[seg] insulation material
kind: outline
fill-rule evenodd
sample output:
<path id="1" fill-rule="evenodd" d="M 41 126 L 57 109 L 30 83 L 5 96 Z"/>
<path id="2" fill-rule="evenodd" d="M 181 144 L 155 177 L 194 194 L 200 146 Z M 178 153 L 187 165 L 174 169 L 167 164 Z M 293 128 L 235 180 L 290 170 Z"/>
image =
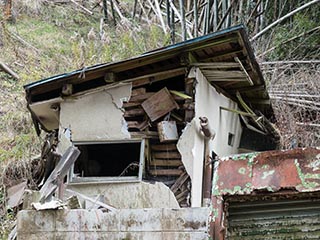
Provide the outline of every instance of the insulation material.
<path id="1" fill-rule="evenodd" d="M 66 99 L 66 102 L 61 103 L 60 122 L 61 123 L 60 132 L 67 128 L 71 130 L 72 141 L 89 141 L 130 139 L 130 134 L 128 131 L 126 122 L 123 116 L 122 105 L 124 101 L 128 101 L 131 95 L 131 83 L 114 86 L 113 88 L 103 89 L 101 91 L 89 93 L 78 97 L 74 99 Z"/>

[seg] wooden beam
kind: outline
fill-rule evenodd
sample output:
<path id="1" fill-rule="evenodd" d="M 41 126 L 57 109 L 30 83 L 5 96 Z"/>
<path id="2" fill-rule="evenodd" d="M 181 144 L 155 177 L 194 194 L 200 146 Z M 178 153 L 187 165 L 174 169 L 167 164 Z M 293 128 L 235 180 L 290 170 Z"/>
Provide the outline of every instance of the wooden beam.
<path id="1" fill-rule="evenodd" d="M 177 146 L 174 144 L 164 144 L 156 145 L 152 144 L 151 147 L 152 150 L 159 151 L 177 151 Z"/>
<path id="2" fill-rule="evenodd" d="M 169 160 L 157 159 L 153 159 L 150 163 L 150 165 L 159 166 L 164 167 L 162 166 L 166 166 L 175 167 L 182 166 L 183 164 L 181 160 L 175 160 L 167 159 Z"/>
<path id="3" fill-rule="evenodd" d="M 43 202 L 50 197 L 53 193 L 63 181 L 69 170 L 76 160 L 80 154 L 80 152 L 78 148 L 73 146 L 71 146 L 65 152 L 55 168 L 54 169 L 47 180 L 42 187 L 40 191 L 40 202 Z"/>
<path id="4" fill-rule="evenodd" d="M 191 63 L 192 66 L 199 67 L 201 69 L 211 69 L 230 68 L 234 68 L 239 67 L 240 69 L 240 65 L 238 63 L 232 62 L 206 62 L 208 63 L 202 62 Z"/>
<path id="5" fill-rule="evenodd" d="M 155 170 L 149 170 L 149 173 L 154 176 L 180 176 L 183 172 L 182 170 L 178 169 L 159 169 Z"/>
<path id="6" fill-rule="evenodd" d="M 247 79 L 250 85 L 253 86 L 254 84 L 250 76 L 246 70 L 242 63 L 238 57 L 235 57 L 236 62 L 238 62 L 241 68 L 247 77 Z"/>
<path id="7" fill-rule="evenodd" d="M 152 154 L 154 158 L 159 159 L 180 159 L 181 157 L 180 153 L 178 152 L 153 152 L 153 154 Z"/>
<path id="8" fill-rule="evenodd" d="M 135 87 L 136 87 L 148 84 L 166 79 L 174 77 L 181 75 L 185 75 L 187 71 L 187 68 L 183 67 L 184 68 L 180 68 L 163 71 L 145 75 L 129 79 L 124 80 L 124 82 L 132 82 L 132 86 Z"/>

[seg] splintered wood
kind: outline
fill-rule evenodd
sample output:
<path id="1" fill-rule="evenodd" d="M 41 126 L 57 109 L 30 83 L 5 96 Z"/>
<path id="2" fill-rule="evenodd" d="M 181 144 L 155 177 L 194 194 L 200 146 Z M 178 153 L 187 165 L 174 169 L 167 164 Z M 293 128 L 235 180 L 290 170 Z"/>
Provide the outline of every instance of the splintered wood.
<path id="1" fill-rule="evenodd" d="M 132 138 L 142 138 L 146 139 L 146 149 L 145 153 L 146 159 L 146 179 L 163 182 L 169 187 L 173 186 L 173 191 L 181 207 L 190 206 L 190 187 L 191 189 L 190 179 L 184 168 L 179 151 L 176 146 L 179 137 L 187 122 L 190 122 L 194 116 L 194 112 L 193 79 L 180 78 L 178 88 L 176 83 L 172 85 L 167 83 L 165 88 L 163 83 L 156 87 L 151 83 L 155 80 L 157 81 L 166 79 L 166 74 L 160 74 L 152 80 L 148 75 L 134 79 L 132 93 L 129 102 L 123 103 L 124 115 L 130 134 Z M 181 91 L 181 86 L 186 87 Z M 174 74 L 177 74 L 175 70 Z"/>
<path id="2" fill-rule="evenodd" d="M 179 108 L 178 104 L 175 101 L 166 87 L 161 90 L 143 102 L 141 105 L 152 122 L 153 122 L 173 110 Z"/>
<path id="3" fill-rule="evenodd" d="M 176 197 L 176 198 L 180 205 L 181 206 L 185 207 L 190 206 L 189 197 L 190 193 L 191 183 L 189 175 L 184 171 L 170 188 Z"/>

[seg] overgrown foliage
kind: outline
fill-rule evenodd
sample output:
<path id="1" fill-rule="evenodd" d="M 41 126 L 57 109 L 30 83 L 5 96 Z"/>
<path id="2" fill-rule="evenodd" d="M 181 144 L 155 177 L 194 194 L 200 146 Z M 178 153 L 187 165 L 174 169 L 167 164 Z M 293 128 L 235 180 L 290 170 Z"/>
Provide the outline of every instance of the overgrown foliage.
<path id="1" fill-rule="evenodd" d="M 183 37 L 179 3 L 184 3 L 186 17 L 187 37 L 192 37 L 241 23 L 246 24 L 251 37 L 285 14 L 287 14 L 310 0 L 288 1 L 227 1 L 223 0 L 211 1 L 201 0 L 197 2 L 198 18 L 197 25 L 195 19 L 193 1 L 162 1 L 160 8 L 164 22 L 163 26 L 157 13 L 157 6 L 151 6 L 155 1 L 141 0 L 134 11 L 134 0 L 114 1 L 113 12 L 109 0 L 107 8 L 108 18 L 104 14 L 101 0 L 80 1 L 89 12 L 71 2 L 59 4 L 49 0 L 17 0 L 13 1 L 12 15 L 8 20 L 0 10 L 0 59 L 10 66 L 21 77 L 17 81 L 0 70 L 0 160 L 2 184 L 9 186 L 14 183 L 15 176 L 28 180 L 31 186 L 30 170 L 35 162 L 30 159 L 39 152 L 43 136 L 36 136 L 26 105 L 23 88 L 24 84 L 57 74 L 96 64 L 124 59 L 168 44 L 173 40 L 169 38 L 175 35 L 175 41 L 180 41 Z M 275 99 L 274 104 L 278 127 L 282 136 L 282 148 L 290 148 L 295 146 L 318 146 L 320 133 L 318 105 L 307 104 L 315 109 L 307 109 L 289 101 L 290 95 L 296 91 L 301 91 L 301 83 L 305 88 L 301 94 L 308 95 L 319 92 L 319 67 L 302 67 L 283 65 L 265 70 L 273 95 L 279 97 L 276 91 L 282 91 L 281 99 Z M 273 28 L 255 42 L 254 46 L 261 61 L 303 59 L 317 59 L 319 55 L 319 28 L 320 6 L 317 4 L 290 17 Z M 0 187 L 0 236 L 5 236 L 14 212 L 4 208 L 4 187 Z M 219 9 L 215 9 L 217 22 L 205 11 L 214 11 L 214 6 L 207 7 L 206 2 L 210 4 L 218 3 Z M 305 100 L 318 103 L 319 98 L 309 98 L 297 97 L 298 101 Z M 170 8 L 171 20 L 167 18 L 168 2 L 173 2 Z M 172 35 L 174 27 L 177 34 Z"/>
<path id="2" fill-rule="evenodd" d="M 288 149 L 300 147 L 316 147 L 320 146 L 320 105 L 319 101 L 320 97 L 319 72 L 320 68 L 319 64 L 301 64 L 293 63 L 281 64 L 265 68 L 266 78 L 270 80 L 269 89 L 270 96 L 272 100 L 274 112 L 277 120 L 276 125 L 281 134 L 281 147 L 284 149 Z"/>

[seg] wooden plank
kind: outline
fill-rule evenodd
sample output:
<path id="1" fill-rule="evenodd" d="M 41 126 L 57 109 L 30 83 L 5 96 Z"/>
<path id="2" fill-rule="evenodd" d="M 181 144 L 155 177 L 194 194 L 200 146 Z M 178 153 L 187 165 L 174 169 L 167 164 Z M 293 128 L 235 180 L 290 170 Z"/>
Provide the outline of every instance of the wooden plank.
<path id="1" fill-rule="evenodd" d="M 149 172 L 151 175 L 158 176 L 177 176 L 181 175 L 183 171 L 179 169 L 158 169 L 156 170 L 149 170 Z"/>
<path id="2" fill-rule="evenodd" d="M 186 181 L 189 177 L 190 176 L 186 173 L 188 172 L 183 172 L 183 174 L 181 174 L 181 175 L 171 187 L 172 188 L 170 188 L 173 193 L 175 193 Z"/>
<path id="3" fill-rule="evenodd" d="M 153 152 L 153 154 L 152 154 L 154 158 L 161 159 L 180 159 L 181 157 L 180 153 L 178 152 Z"/>
<path id="4" fill-rule="evenodd" d="M 175 144 L 167 144 L 153 145 L 152 143 L 151 148 L 152 150 L 161 151 L 177 151 L 177 148 Z"/>
<path id="5" fill-rule="evenodd" d="M 212 62 L 208 63 L 194 63 L 190 64 L 193 66 L 200 67 L 202 69 L 212 69 L 229 68 L 233 68 L 240 67 L 239 63 L 233 62 Z"/>
<path id="6" fill-rule="evenodd" d="M 148 122 L 147 120 L 142 122 L 136 121 L 127 121 L 128 128 L 131 129 L 129 128 L 133 129 L 132 128 L 140 129 L 138 130 L 142 131 L 148 127 Z"/>
<path id="7" fill-rule="evenodd" d="M 136 88 L 138 89 L 133 89 L 131 95 L 131 97 L 143 94 L 147 93 L 146 92 L 146 88 Z"/>
<path id="8" fill-rule="evenodd" d="M 211 76 L 224 77 L 246 77 L 246 74 L 244 72 L 240 71 L 233 71 L 227 70 L 223 71 L 213 70 L 203 70 L 202 72 L 205 74 L 207 74 Z"/>
<path id="9" fill-rule="evenodd" d="M 123 108 L 128 108 L 140 106 L 142 104 L 139 102 L 126 102 L 128 103 L 123 103 Z"/>
<path id="10" fill-rule="evenodd" d="M 135 108 L 137 109 L 126 110 L 124 114 L 124 117 L 134 117 L 141 116 L 145 115 L 145 113 L 143 109 Z"/>
<path id="11" fill-rule="evenodd" d="M 147 92 L 144 94 L 133 96 L 131 97 L 129 103 L 134 102 L 142 102 L 147 99 L 154 95 L 156 93 L 152 92 Z"/>
<path id="12" fill-rule="evenodd" d="M 72 165 L 76 160 L 80 153 L 79 149 L 77 147 L 71 146 L 65 152 L 55 168 L 54 169 L 45 183 L 42 187 L 40 191 L 41 196 L 39 202 L 43 202 L 53 194 L 53 193 L 63 181 L 69 170 Z"/>
<path id="13" fill-rule="evenodd" d="M 184 75 L 187 71 L 187 69 L 185 68 L 176 68 L 178 69 L 174 69 L 158 72 L 154 73 L 145 75 L 130 79 L 126 79 L 125 82 L 132 82 L 132 86 L 135 87 L 141 86 L 166 79 L 178 76 L 180 75 Z"/>
<path id="14" fill-rule="evenodd" d="M 181 160 L 170 160 L 156 159 L 152 159 L 154 160 L 150 161 L 150 165 L 159 166 L 164 167 L 162 166 L 175 167 L 182 166 L 183 164 Z"/>
<path id="15" fill-rule="evenodd" d="M 246 78 L 217 78 L 204 75 L 207 77 L 207 78 L 209 82 L 245 82 L 247 81 Z"/>
<path id="16" fill-rule="evenodd" d="M 179 107 L 172 96 L 171 95 L 166 87 L 165 87 L 149 98 L 142 103 L 142 107 L 145 111 L 151 120 L 152 122 L 156 120 L 165 115 L 174 109 L 178 109 Z"/>
<path id="17" fill-rule="evenodd" d="M 190 189 L 185 189 L 185 190 L 175 196 L 177 200 L 179 203 L 185 200 L 188 194 L 189 190 Z"/>

